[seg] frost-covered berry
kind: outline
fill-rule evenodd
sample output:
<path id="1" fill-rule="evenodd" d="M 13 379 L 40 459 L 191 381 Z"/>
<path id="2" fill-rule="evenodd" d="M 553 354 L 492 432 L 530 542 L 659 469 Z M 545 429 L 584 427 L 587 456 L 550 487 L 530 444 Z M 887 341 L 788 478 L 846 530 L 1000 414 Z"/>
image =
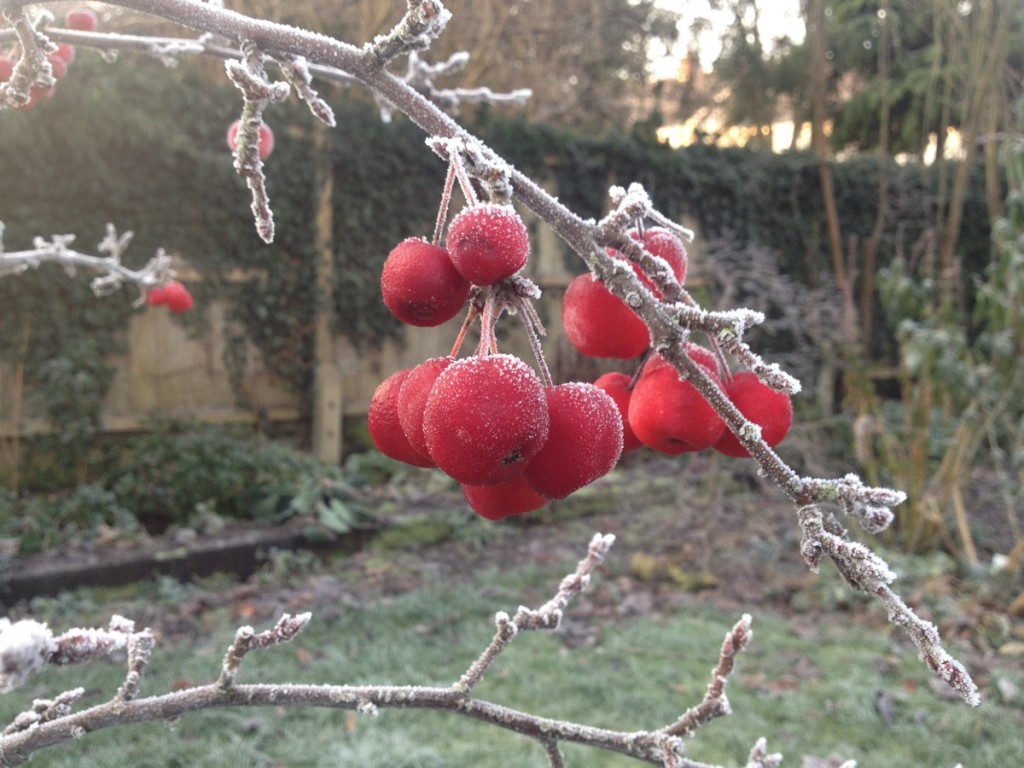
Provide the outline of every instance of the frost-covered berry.
<path id="1" fill-rule="evenodd" d="M 791 427 L 793 416 L 791 399 L 787 393 L 773 389 L 763 382 L 752 371 L 741 371 L 726 381 L 723 388 L 725 393 L 736 407 L 747 419 L 760 427 L 762 439 L 771 447 L 778 445 L 785 437 Z M 748 451 L 732 431 L 727 429 L 714 445 L 714 449 L 726 455 L 741 458 L 750 456 Z"/>
<path id="2" fill-rule="evenodd" d="M 563 297 L 562 310 L 563 325 L 566 336 L 577 350 L 587 356 L 629 359 L 640 355 L 650 345 L 650 334 L 642 320 L 633 313 L 625 303 L 592 275 L 585 273 L 574 278 L 568 286 Z"/>
<path id="3" fill-rule="evenodd" d="M 540 495 L 553 499 L 561 499 L 609 472 L 617 463 L 622 451 L 623 441 L 622 419 L 616 404 L 609 395 L 593 384 L 576 382 L 546 387 L 549 422 L 549 436 L 542 449 L 530 462 L 523 474 L 525 481 Z"/>
<path id="4" fill-rule="evenodd" d="M 643 444 L 636 436 L 629 424 L 628 417 L 629 404 L 632 392 L 630 387 L 631 377 L 625 373 L 617 372 L 609 372 L 595 380 L 594 385 L 610 396 L 617 407 L 621 418 L 623 430 L 623 453 L 641 448 Z"/>
<path id="5" fill-rule="evenodd" d="M 456 360 L 438 376 L 424 409 L 423 429 L 430 456 L 440 469 L 460 483 L 470 485 L 491 485 L 506 482 L 521 473 L 547 440 L 549 423 L 547 404 L 543 386 L 533 369 L 520 359 L 507 353 Z"/>
<path id="6" fill-rule="evenodd" d="M 529 256 L 529 242 L 526 228 L 522 220 L 512 207 L 492 204 L 481 204 L 465 208 L 453 218 L 448 228 L 446 243 L 452 262 L 457 270 L 473 284 L 480 286 L 491 285 L 512 276 L 526 264 Z"/>
<path id="7" fill-rule="evenodd" d="M 409 374 L 401 385 L 397 403 L 399 423 L 408 441 L 417 452 L 425 456 L 430 455 L 423 429 L 424 411 L 427 400 L 439 375 L 455 361 L 454 357 L 446 356 L 429 359 L 411 369 Z"/>
<path id="8" fill-rule="evenodd" d="M 659 452 L 671 455 L 711 448 L 725 432 L 725 423 L 690 381 L 681 379 L 673 367 L 665 365 L 651 369 L 646 369 L 634 388 L 631 396 L 628 415 L 630 425 L 637 437 L 646 445 Z M 713 380 L 718 377 L 709 372 Z"/>
<path id="9" fill-rule="evenodd" d="M 478 486 L 460 485 L 464 497 L 471 508 L 479 515 L 489 520 L 496 521 L 510 516 L 522 514 L 540 509 L 547 504 L 549 500 L 532 489 L 520 475 L 500 485 Z"/>
<path id="10" fill-rule="evenodd" d="M 420 327 L 429 327 L 439 325 L 453 318 L 465 304 L 472 286 L 455 268 L 446 249 L 417 238 L 408 238 L 395 247 L 389 254 L 383 266 L 381 278 L 381 291 L 384 303 L 396 318 L 407 324 Z"/>
<path id="11" fill-rule="evenodd" d="M 379 384 L 371 399 L 368 414 L 368 429 L 370 436 L 379 451 L 389 457 L 417 467 L 430 467 L 434 466 L 430 458 L 420 453 L 413 448 L 401 427 L 398 415 L 398 399 L 402 385 L 409 374 L 411 369 L 403 369 L 393 374 Z"/>

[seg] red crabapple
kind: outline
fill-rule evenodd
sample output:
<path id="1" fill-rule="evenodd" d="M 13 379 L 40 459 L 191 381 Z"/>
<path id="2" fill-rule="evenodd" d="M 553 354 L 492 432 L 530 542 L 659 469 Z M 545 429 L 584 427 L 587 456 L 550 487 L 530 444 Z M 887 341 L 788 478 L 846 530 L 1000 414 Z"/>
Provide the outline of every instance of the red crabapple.
<path id="1" fill-rule="evenodd" d="M 479 515 L 489 520 L 496 521 L 509 516 L 522 514 L 540 509 L 548 503 L 549 499 L 536 493 L 527 483 L 521 474 L 506 482 L 498 485 L 478 486 L 460 485 L 461 490 L 470 507 Z"/>
<path id="2" fill-rule="evenodd" d="M 553 499 L 561 499 L 609 472 L 617 463 L 622 451 L 623 441 L 622 419 L 615 402 L 604 391 L 589 383 L 576 382 L 545 387 L 550 422 L 548 437 L 539 453 L 528 464 L 522 476 L 530 487 L 542 496 Z"/>
<path id="3" fill-rule="evenodd" d="M 760 426 L 762 439 L 772 448 L 782 441 L 788 432 L 793 420 L 792 404 L 788 394 L 771 388 L 763 382 L 751 371 L 742 371 L 725 382 L 723 390 L 739 411 L 750 421 Z M 750 457 L 749 453 L 734 433 L 727 429 L 714 445 L 715 450 L 732 457 Z"/>
<path id="4" fill-rule="evenodd" d="M 0 83 L 6 82 L 12 76 L 14 67 L 13 63 L 4 54 L 0 53 Z"/>
<path id="5" fill-rule="evenodd" d="M 434 467 L 433 461 L 415 450 L 406 437 L 399 423 L 397 402 L 402 384 L 410 373 L 410 369 L 403 369 L 393 374 L 379 384 L 371 398 L 368 414 L 368 430 L 375 446 L 384 454 L 389 457 L 417 467 Z"/>
<path id="6" fill-rule="evenodd" d="M 687 254 L 681 239 L 668 229 L 661 227 L 651 227 L 644 230 L 642 244 L 648 252 L 665 260 L 669 265 L 677 281 L 682 284 L 685 280 L 687 269 Z M 641 242 L 638 230 L 630 230 L 628 234 L 633 239 Z"/>
<path id="7" fill-rule="evenodd" d="M 147 303 L 152 306 L 156 306 L 165 305 L 167 302 L 167 296 L 166 289 L 163 285 L 147 289 Z"/>
<path id="8" fill-rule="evenodd" d="M 66 64 L 70 66 L 76 59 L 76 50 L 74 46 L 66 43 L 61 43 L 53 55 L 63 59 Z"/>
<path id="9" fill-rule="evenodd" d="M 65 17 L 65 24 L 68 29 L 87 32 L 92 32 L 96 30 L 98 25 L 97 15 L 87 8 L 78 8 L 68 12 Z"/>
<path id="10" fill-rule="evenodd" d="M 48 54 L 47 59 L 50 64 L 53 77 L 57 80 L 63 79 L 67 73 L 68 64 L 58 53 Z"/>
<path id="11" fill-rule="evenodd" d="M 629 386 L 631 382 L 631 377 L 625 373 L 617 372 L 611 372 L 600 376 L 593 384 L 608 394 L 615 403 L 619 411 L 623 427 L 623 453 L 640 448 L 643 444 L 636 436 L 629 424 L 628 417 L 629 404 L 632 392 Z"/>
<path id="12" fill-rule="evenodd" d="M 522 220 L 512 207 L 493 204 L 480 204 L 464 208 L 452 220 L 448 227 L 446 242 L 452 262 L 457 270 L 474 285 L 483 286 L 491 285 L 512 276 L 526 264 L 529 256 L 529 242 L 526 228 Z"/>
<path id="13" fill-rule="evenodd" d="M 381 290 L 384 302 L 393 315 L 403 322 L 413 326 L 426 327 L 440 325 L 455 316 L 464 306 L 470 291 L 470 283 L 454 268 L 447 250 L 418 238 L 408 238 L 395 247 L 389 254 L 384 264 L 381 277 Z"/>
<path id="14" fill-rule="evenodd" d="M 576 349 L 588 356 L 630 359 L 642 353 L 650 344 L 650 333 L 643 321 L 632 312 L 627 305 L 591 274 L 585 273 L 574 278 L 569 284 L 563 297 L 562 310 L 563 325 L 566 336 Z"/>
<path id="15" fill-rule="evenodd" d="M 637 437 L 646 445 L 662 453 L 674 455 L 689 451 L 697 451 L 712 447 L 725 431 L 724 421 L 690 381 L 681 379 L 675 369 L 669 365 L 644 372 L 633 389 L 628 412 L 629 423 Z M 717 382 L 717 376 L 709 372 L 710 376 Z"/>
<path id="16" fill-rule="evenodd" d="M 258 152 L 260 160 L 265 160 L 272 152 L 274 148 L 274 136 L 273 132 L 269 126 L 261 122 L 258 135 Z M 237 149 L 237 138 L 241 124 L 241 120 L 236 120 L 229 126 L 226 138 L 229 149 L 233 152 Z"/>
<path id="17" fill-rule="evenodd" d="M 191 309 L 194 304 L 193 298 L 188 290 L 184 285 L 177 281 L 170 281 L 164 287 L 164 299 L 170 311 L 176 313 L 183 313 Z"/>
<path id="18" fill-rule="evenodd" d="M 423 430 L 424 409 L 428 398 L 437 378 L 449 365 L 455 361 L 455 357 L 448 356 L 428 359 L 413 368 L 402 384 L 397 402 L 399 423 L 410 444 L 419 453 L 427 457 L 429 452 Z"/>
<path id="19" fill-rule="evenodd" d="M 685 342 L 683 346 L 686 352 L 694 362 L 700 365 L 706 370 L 720 377 L 721 371 L 718 360 L 712 351 L 695 343 Z M 645 365 L 645 373 L 662 368 L 669 368 L 676 371 L 674 366 L 663 357 L 659 352 L 650 356 Z"/>
<path id="20" fill-rule="evenodd" d="M 532 368 L 518 358 L 506 353 L 456 360 L 439 375 L 425 405 L 423 429 L 430 456 L 441 470 L 460 483 L 470 485 L 492 485 L 505 482 L 522 473 L 528 463 L 542 448 L 548 436 L 549 420 L 544 388 Z"/>

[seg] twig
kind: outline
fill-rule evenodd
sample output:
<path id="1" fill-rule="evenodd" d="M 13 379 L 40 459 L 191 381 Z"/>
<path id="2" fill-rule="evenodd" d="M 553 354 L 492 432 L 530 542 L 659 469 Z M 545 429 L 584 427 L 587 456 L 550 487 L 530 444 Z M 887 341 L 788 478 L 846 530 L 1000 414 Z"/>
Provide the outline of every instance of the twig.
<path id="1" fill-rule="evenodd" d="M 164 284 L 174 277 L 174 271 L 170 268 L 171 258 L 162 248 L 140 269 L 134 270 L 123 265 L 121 258 L 133 235 L 130 231 L 119 234 L 112 224 L 108 224 L 106 235 L 97 246 L 97 251 L 108 254 L 104 256 L 96 256 L 74 250 L 70 247 L 76 238 L 72 235 L 52 235 L 49 241 L 36 236 L 31 250 L 6 252 L 0 246 L 0 279 L 9 275 L 15 275 L 48 263 L 60 265 L 69 276 L 74 277 L 77 269 L 81 268 L 100 273 L 91 281 L 91 288 L 97 296 L 109 295 L 117 291 L 124 284 L 136 285 L 139 294 L 133 305 L 140 306 L 145 303 L 147 290 Z M 0 222 L 0 234 L 4 230 Z"/>
<path id="2" fill-rule="evenodd" d="M 75 629 L 55 638 L 46 626 L 30 620 L 0 624 L 0 661 L 15 657 L 7 683 L 23 684 L 29 676 L 47 664 L 81 662 L 127 651 L 129 675 L 112 700 L 76 713 L 70 707 L 82 696 L 82 689 L 65 692 L 51 701 L 37 701 L 0 736 L 0 766 L 16 765 L 43 748 L 75 739 L 100 729 L 144 721 L 160 721 L 211 708 L 250 706 L 327 708 L 353 710 L 373 717 L 382 708 L 441 710 L 485 722 L 536 740 L 545 750 L 550 766 L 564 766 L 560 743 L 575 743 L 619 753 L 646 763 L 679 768 L 708 768 L 685 757 L 684 743 L 676 731 L 689 731 L 708 718 L 684 715 L 673 725 L 651 731 L 618 731 L 542 717 L 469 696 L 473 686 L 519 631 L 556 629 L 567 606 L 589 583 L 592 572 L 603 560 L 615 537 L 596 533 L 577 568 L 563 579 L 554 597 L 536 609 L 520 607 L 514 617 L 499 613 L 497 636 L 457 683 L 447 687 L 256 684 L 237 684 L 234 680 L 247 653 L 290 641 L 307 625 L 311 614 L 284 615 L 272 629 L 259 633 L 247 626 L 239 629 L 225 656 L 219 678 L 213 683 L 146 698 L 136 697 L 138 679 L 149 658 L 153 638 L 147 629 L 137 633 L 132 622 L 115 616 L 108 630 Z M 749 639 L 749 617 L 745 617 L 727 634 L 706 700 L 724 700 L 723 682 L 732 668 L 732 657 Z"/>

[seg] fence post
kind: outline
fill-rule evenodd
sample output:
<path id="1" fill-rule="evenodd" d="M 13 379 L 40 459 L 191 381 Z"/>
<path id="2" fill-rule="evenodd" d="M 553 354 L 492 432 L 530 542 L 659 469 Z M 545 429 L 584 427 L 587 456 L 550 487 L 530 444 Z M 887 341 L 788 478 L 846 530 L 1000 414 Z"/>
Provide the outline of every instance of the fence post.
<path id="1" fill-rule="evenodd" d="M 318 123 L 313 127 L 313 153 L 320 161 L 316 163 L 315 197 L 317 201 L 314 237 L 314 247 L 316 262 L 316 307 L 314 337 L 314 373 L 312 415 L 312 450 L 317 459 L 327 464 L 340 465 L 342 454 L 343 389 L 331 326 L 333 310 L 333 284 L 334 258 L 332 233 L 333 229 L 333 163 L 328 161 L 326 149 L 326 128 Z"/>

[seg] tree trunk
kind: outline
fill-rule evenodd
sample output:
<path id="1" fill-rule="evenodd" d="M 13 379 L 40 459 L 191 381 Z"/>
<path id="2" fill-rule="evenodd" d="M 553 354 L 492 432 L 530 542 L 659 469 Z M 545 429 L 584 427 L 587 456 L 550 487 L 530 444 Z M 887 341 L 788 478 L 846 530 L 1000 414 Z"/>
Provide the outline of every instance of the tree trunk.
<path id="1" fill-rule="evenodd" d="M 942 226 L 939 247 L 940 276 L 944 282 L 950 280 L 955 272 L 955 252 L 959 238 L 963 215 L 963 207 L 971 172 L 976 155 L 981 119 L 986 112 L 990 101 L 998 96 L 997 83 L 1006 61 L 1009 24 L 1006 0 L 992 0 L 974 6 L 980 18 L 974 21 L 973 31 L 968 42 L 968 70 L 965 82 L 965 117 L 960 128 L 964 155 L 956 170 L 951 189 L 947 213 Z"/>
<path id="2" fill-rule="evenodd" d="M 843 309 L 841 320 L 844 340 L 851 343 L 857 341 L 856 309 L 852 285 L 844 260 L 842 239 L 829 159 L 829 151 L 825 134 L 827 77 L 830 68 L 826 54 L 827 42 L 825 28 L 824 0 L 808 0 L 808 33 L 811 37 L 811 70 L 812 138 L 825 212 L 830 254 L 836 285 L 841 297 Z"/>

